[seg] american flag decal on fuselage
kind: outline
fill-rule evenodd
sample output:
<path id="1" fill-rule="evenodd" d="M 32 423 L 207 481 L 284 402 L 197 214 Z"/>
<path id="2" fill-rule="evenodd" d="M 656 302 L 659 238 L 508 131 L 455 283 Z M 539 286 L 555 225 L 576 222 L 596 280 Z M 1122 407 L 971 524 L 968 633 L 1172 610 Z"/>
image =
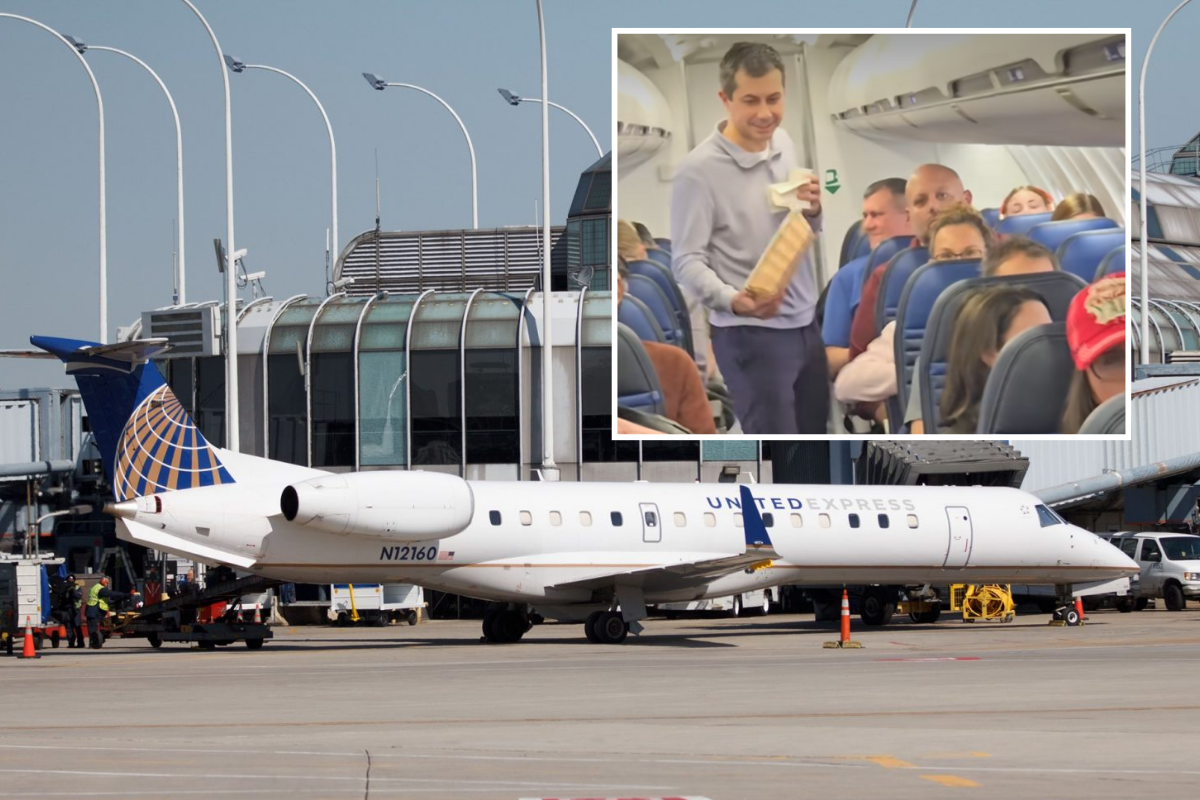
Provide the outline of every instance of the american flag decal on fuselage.
<path id="1" fill-rule="evenodd" d="M 114 493 L 118 501 L 162 492 L 203 486 L 233 483 L 233 479 L 196 428 L 185 410 L 168 386 L 164 384 L 149 394 L 131 414 L 119 438 L 114 467 Z"/>

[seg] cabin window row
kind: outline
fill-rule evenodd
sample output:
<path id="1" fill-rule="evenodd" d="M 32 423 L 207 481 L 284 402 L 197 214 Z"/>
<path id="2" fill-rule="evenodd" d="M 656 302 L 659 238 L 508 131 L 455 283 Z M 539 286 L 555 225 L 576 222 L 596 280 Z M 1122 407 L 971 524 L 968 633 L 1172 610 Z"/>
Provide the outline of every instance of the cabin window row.
<path id="1" fill-rule="evenodd" d="M 673 512 L 673 521 L 676 528 L 687 527 L 687 518 L 685 512 Z M 579 524 L 583 527 L 592 527 L 593 517 L 590 511 L 580 511 L 579 516 Z M 831 514 L 821 513 L 817 515 L 818 526 L 824 530 L 832 526 Z M 563 514 L 558 511 L 549 511 L 549 523 L 557 528 L 563 524 Z M 803 515 L 793 512 L 788 516 L 792 528 L 804 528 Z M 862 517 L 856 513 L 849 513 L 848 518 L 849 528 L 856 529 L 862 527 Z M 623 516 L 621 512 L 615 511 L 609 513 L 611 526 L 616 527 L 623 527 Z M 502 516 L 500 510 L 490 510 L 489 515 L 490 525 L 497 526 L 502 525 Z M 888 514 L 878 514 L 876 522 L 880 529 L 890 529 L 891 522 Z M 532 512 L 524 510 L 519 512 L 520 523 L 524 526 L 531 526 L 533 522 Z M 717 520 L 713 512 L 704 512 L 703 519 L 705 526 L 709 528 L 717 527 Z M 645 511 L 644 516 L 645 524 L 652 527 L 658 524 L 657 515 L 652 511 Z M 770 528 L 775 527 L 775 518 L 773 512 L 763 512 L 762 517 L 765 527 Z M 916 529 L 920 523 L 916 514 L 906 514 L 906 521 L 909 528 Z M 745 527 L 742 512 L 734 512 L 734 525 L 739 528 Z"/>

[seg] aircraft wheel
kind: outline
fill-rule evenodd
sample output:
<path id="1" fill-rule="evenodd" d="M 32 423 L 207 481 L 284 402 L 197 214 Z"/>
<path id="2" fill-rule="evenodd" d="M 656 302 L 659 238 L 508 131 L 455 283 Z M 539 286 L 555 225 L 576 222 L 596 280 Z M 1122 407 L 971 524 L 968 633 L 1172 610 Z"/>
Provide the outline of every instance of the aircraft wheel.
<path id="1" fill-rule="evenodd" d="M 874 587 L 866 591 L 863 595 L 860 602 L 860 616 L 865 625 L 882 626 L 890 622 L 895 610 L 895 603 L 894 596 L 889 592 L 881 587 Z"/>
<path id="2" fill-rule="evenodd" d="M 913 622 L 921 624 L 930 624 L 934 623 L 940 618 L 941 610 L 940 604 L 934 604 L 930 609 L 920 612 L 911 613 L 910 616 Z"/>
<path id="3" fill-rule="evenodd" d="M 619 644 L 626 639 L 628 632 L 628 626 L 619 612 L 604 612 L 595 623 L 595 628 L 601 644 Z"/>
<path id="4" fill-rule="evenodd" d="M 1163 591 L 1164 605 L 1168 611 L 1179 611 L 1185 609 L 1186 601 L 1180 586 L 1172 583 L 1164 586 Z"/>
<path id="5" fill-rule="evenodd" d="M 733 604 L 729 615 L 736 618 L 741 616 L 743 605 L 741 595 L 734 596 Z"/>
<path id="6" fill-rule="evenodd" d="M 1076 626 L 1080 625 L 1081 621 L 1079 614 L 1073 607 L 1068 607 L 1062 611 L 1062 619 L 1066 624 L 1068 626 Z"/>
<path id="7" fill-rule="evenodd" d="M 599 635 L 596 631 L 596 623 L 598 619 L 603 612 L 596 611 L 589 614 L 584 623 L 584 630 L 587 640 L 592 643 L 600 643 Z"/>
<path id="8" fill-rule="evenodd" d="M 759 616 L 765 616 L 769 615 L 771 607 L 771 597 L 769 593 L 764 593 L 762 605 L 756 611 Z"/>
<path id="9" fill-rule="evenodd" d="M 505 610 L 498 615 L 494 624 L 494 630 L 497 635 L 497 641 L 504 643 L 514 643 L 520 640 L 530 627 L 527 617 L 522 612 L 515 610 Z"/>

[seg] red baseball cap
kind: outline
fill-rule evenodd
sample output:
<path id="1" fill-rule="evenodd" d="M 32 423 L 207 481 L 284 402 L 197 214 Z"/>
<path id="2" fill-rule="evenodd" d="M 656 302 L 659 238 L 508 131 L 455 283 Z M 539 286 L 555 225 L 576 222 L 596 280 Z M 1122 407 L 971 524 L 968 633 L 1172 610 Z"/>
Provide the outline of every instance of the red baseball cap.
<path id="1" fill-rule="evenodd" d="M 1075 365 L 1081 371 L 1087 370 L 1100 355 L 1117 345 L 1124 345 L 1126 335 L 1125 326 L 1127 314 L 1125 272 L 1103 277 L 1089 286 L 1074 297 L 1069 308 L 1066 325 L 1068 342 Z"/>

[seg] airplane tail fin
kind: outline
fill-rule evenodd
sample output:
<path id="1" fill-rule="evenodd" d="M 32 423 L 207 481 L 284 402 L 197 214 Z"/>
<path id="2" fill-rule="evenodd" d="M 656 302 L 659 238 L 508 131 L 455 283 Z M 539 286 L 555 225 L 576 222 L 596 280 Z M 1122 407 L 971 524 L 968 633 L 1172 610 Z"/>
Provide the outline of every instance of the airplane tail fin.
<path id="1" fill-rule="evenodd" d="M 168 347 L 166 339 L 152 339 L 105 345 L 80 340 L 33 336 L 31 343 L 61 359 L 78 384 L 102 458 L 104 468 L 118 502 L 158 492 L 235 482 L 208 442 L 203 437 L 150 358 Z"/>
<path id="2" fill-rule="evenodd" d="M 741 504 L 743 515 L 745 535 L 745 542 L 747 550 L 756 550 L 773 551 L 773 544 L 757 505 L 747 485 L 743 484 L 740 486 Z"/>

